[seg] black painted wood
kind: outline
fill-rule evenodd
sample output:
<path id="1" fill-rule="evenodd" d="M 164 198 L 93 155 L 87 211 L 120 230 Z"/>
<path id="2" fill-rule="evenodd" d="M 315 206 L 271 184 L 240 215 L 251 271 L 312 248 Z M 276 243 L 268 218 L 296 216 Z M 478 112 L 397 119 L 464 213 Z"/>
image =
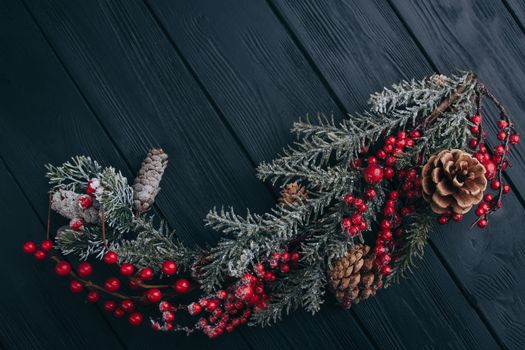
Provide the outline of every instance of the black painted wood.
<path id="1" fill-rule="evenodd" d="M 0 212 L 7 225 L 6 232 L 19 231 L 20 222 L 26 222 L 30 234 L 9 235 L 0 268 L 16 292 L 0 296 L 11 303 L 0 306 L 0 348 L 158 348 L 163 347 L 194 348 L 455 348 L 492 349 L 500 347 L 519 348 L 525 340 L 522 274 L 525 245 L 514 230 L 525 222 L 520 196 L 511 195 L 506 208 L 494 218 L 492 228 L 482 233 L 460 225 L 437 231 L 414 278 L 347 312 L 329 304 L 315 317 L 299 311 L 271 329 L 245 329 L 211 343 L 202 336 L 187 337 L 153 333 L 145 327 L 136 330 L 103 314 L 91 305 L 83 305 L 68 293 L 65 281 L 56 282 L 49 265 L 43 271 L 15 249 L 26 239 L 40 237 L 47 204 L 43 164 L 61 162 L 73 154 L 89 154 L 120 169 L 130 178 L 149 146 L 163 146 L 172 156 L 158 201 L 157 213 L 165 217 L 187 243 L 215 242 L 216 233 L 202 229 L 202 218 L 213 205 L 229 204 L 262 212 L 272 205 L 275 193 L 255 179 L 254 168 L 259 161 L 271 159 L 291 138 L 287 131 L 297 116 L 322 111 L 339 115 L 364 108 L 369 93 L 397 80 L 463 66 L 474 68 L 503 98 L 514 116 L 523 110 L 523 93 L 520 89 L 523 42 L 522 6 L 518 1 L 490 2 L 413 2 L 309 1 L 270 0 L 265 1 L 120 1 L 0 0 L 0 195 L 13 201 L 1 204 Z M 522 191 L 521 163 L 509 173 L 514 190 Z M 31 313 L 40 311 L 45 315 L 30 323 Z M 18 278 L 22 271 L 31 273 L 25 280 Z M 514 83 L 503 84 L 513 75 Z M 37 288 L 26 288 L 37 281 Z M 524 153 L 521 145 L 517 157 Z"/>

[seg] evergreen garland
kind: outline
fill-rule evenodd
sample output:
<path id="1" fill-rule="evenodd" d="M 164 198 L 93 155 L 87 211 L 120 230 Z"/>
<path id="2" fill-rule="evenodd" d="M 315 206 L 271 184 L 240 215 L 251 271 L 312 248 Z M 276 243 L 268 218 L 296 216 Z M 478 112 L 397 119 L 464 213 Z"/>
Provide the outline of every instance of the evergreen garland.
<path id="1" fill-rule="evenodd" d="M 111 264 L 118 262 L 121 274 L 129 277 L 131 285 L 145 293 L 129 296 L 119 293 L 115 280 L 107 280 L 103 288 L 81 278 L 89 275 L 78 271 L 78 275 L 66 268 L 66 262 L 53 255 L 59 275 L 71 275 L 90 291 L 87 296 L 95 301 L 98 291 L 105 291 L 110 297 L 158 305 L 163 317 L 152 320 L 153 329 L 191 331 L 200 329 L 212 338 L 245 323 L 264 326 L 301 307 L 314 314 L 319 310 L 328 291 L 334 292 L 339 302 L 346 307 L 372 296 L 383 287 L 397 283 L 415 268 L 416 258 L 421 258 L 433 225 L 433 212 L 438 214 L 439 224 L 462 220 L 463 214 L 476 204 L 477 226 L 485 227 L 491 214 L 501 207 L 502 196 L 510 190 L 501 177 L 507 165 L 508 146 L 520 141 L 502 105 L 471 72 L 448 76 L 436 75 L 420 80 L 405 81 L 371 95 L 369 111 L 349 115 L 341 121 L 322 115 L 304 118 L 293 125 L 292 132 L 297 134 L 297 141 L 271 162 L 262 162 L 257 169 L 258 178 L 282 189 L 281 200 L 268 213 L 240 215 L 231 208 L 212 209 L 205 218 L 205 225 L 224 234 L 214 247 L 190 248 L 177 239 L 164 221 L 156 225 L 152 216 L 145 213 L 152 205 L 167 162 L 167 155 L 161 150 L 150 150 L 133 188 L 120 172 L 111 167 L 103 167 L 89 157 L 78 156 L 60 166 L 47 165 L 51 192 L 68 191 L 78 194 L 80 209 L 57 207 L 71 204 L 71 194 L 66 201 L 55 203 L 53 209 L 71 219 L 70 225 L 58 229 L 54 246 L 64 255 L 74 254 L 85 260 L 92 256 Z M 494 103 L 500 113 L 498 138 L 501 142 L 488 153 L 482 119 L 484 98 Z M 175 325 L 174 313 L 184 308 L 190 315 L 207 314 L 192 326 Z M 201 293 L 184 307 L 172 305 L 170 300 L 197 288 Z M 89 210 L 99 212 L 98 222 L 83 222 L 81 210 Z M 44 257 L 51 248 L 42 250 L 27 242 L 24 249 Z M 142 314 L 136 312 L 128 317 L 133 326 L 142 323 Z M 494 193 L 485 193 L 488 182 Z M 158 284 L 146 284 L 152 279 L 157 279 Z M 169 280 L 177 274 L 175 284 Z"/>

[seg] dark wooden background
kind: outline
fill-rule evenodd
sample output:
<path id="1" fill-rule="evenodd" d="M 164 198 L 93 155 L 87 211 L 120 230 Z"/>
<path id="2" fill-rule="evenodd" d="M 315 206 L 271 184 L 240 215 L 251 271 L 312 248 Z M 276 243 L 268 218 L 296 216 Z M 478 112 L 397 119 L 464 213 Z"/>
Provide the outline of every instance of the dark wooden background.
<path id="1" fill-rule="evenodd" d="M 0 349 L 176 349 L 189 348 L 267 349 L 474 349 L 525 349 L 525 261 L 524 208 L 525 180 L 524 143 L 513 153 L 514 167 L 508 172 L 513 191 L 508 196 L 505 209 L 497 214 L 486 231 L 467 230 L 467 223 L 436 230 L 426 250 L 426 257 L 411 279 L 348 311 L 327 304 L 315 317 L 299 311 L 272 328 L 245 328 L 211 342 L 202 335 L 192 336 L 153 333 L 146 326 L 136 330 L 68 292 L 67 282 L 56 278 L 49 263 L 39 265 L 20 252 L 22 241 L 43 239 L 47 202 L 44 163 L 60 163 L 77 154 L 87 154 L 116 167 L 132 178 L 149 146 L 162 146 L 171 156 L 156 209 L 188 244 L 217 241 L 217 233 L 203 229 L 203 218 L 211 206 L 225 204 L 261 212 L 271 207 L 276 193 L 255 178 L 255 164 L 270 159 L 293 138 L 287 130 L 299 116 L 320 111 L 341 116 L 346 112 L 364 110 L 370 93 L 399 80 L 471 68 L 503 101 L 523 132 L 525 128 L 525 3 L 521 0 L 446 0 L 442 1 L 394 0 L 148 0 L 0 0 L 0 211 L 2 239 L 0 251 Z"/>

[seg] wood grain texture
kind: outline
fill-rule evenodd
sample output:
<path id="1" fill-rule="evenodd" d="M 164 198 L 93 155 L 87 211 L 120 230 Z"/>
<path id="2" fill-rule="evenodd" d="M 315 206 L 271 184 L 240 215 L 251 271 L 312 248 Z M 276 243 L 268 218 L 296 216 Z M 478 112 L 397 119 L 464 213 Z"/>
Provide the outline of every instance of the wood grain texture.
<path id="1" fill-rule="evenodd" d="M 327 91 L 322 81 L 308 66 L 307 60 L 297 53 L 298 49 L 292 39 L 283 34 L 284 29 L 277 19 L 269 15 L 270 9 L 263 4 L 230 1 L 220 10 L 206 1 L 195 1 L 190 4 L 165 1 L 150 1 L 151 6 L 195 74 L 209 90 L 210 95 L 235 131 L 241 135 L 241 140 L 254 159 L 267 159 L 276 144 L 282 144 L 279 133 L 268 133 L 264 125 L 267 120 L 274 121 L 277 114 L 292 124 L 298 109 L 313 106 L 315 112 L 338 104 L 333 100 L 327 105 L 324 101 Z M 444 338 L 453 347 L 497 346 L 489 333 L 431 250 L 421 276 L 432 276 L 387 292 L 372 302 L 357 306 L 355 311 L 373 339 L 375 343 L 384 348 L 399 348 L 432 344 L 440 345 Z M 375 46 L 388 48 L 388 55 L 398 54 L 395 43 L 390 43 L 388 33 L 403 32 L 404 28 L 397 21 L 396 28 L 386 28 L 366 22 L 362 18 L 371 18 L 375 8 L 358 9 L 355 16 L 340 19 L 361 30 L 356 34 L 346 34 L 344 38 L 356 36 L 360 39 L 364 28 L 382 28 L 377 33 L 367 34 L 366 41 L 345 42 L 335 47 L 345 50 L 366 47 L 365 43 L 372 39 Z M 376 73 L 375 80 L 382 87 L 385 72 L 377 71 L 377 64 L 382 62 L 365 54 L 358 57 L 343 52 L 339 55 L 331 51 L 329 57 L 323 57 L 324 62 L 335 57 L 349 57 L 357 61 L 346 64 L 346 69 L 357 74 Z M 359 84 L 351 84 L 340 88 L 345 94 L 348 108 L 356 108 L 355 104 L 347 101 L 360 100 L 362 106 L 372 88 L 359 77 Z M 303 105 L 298 106 L 294 98 L 283 105 L 277 97 L 272 107 L 276 112 L 269 115 L 260 97 L 268 98 L 293 89 L 296 96 L 302 97 Z M 232 82 L 243 87 L 258 86 L 257 96 L 223 86 L 226 82 Z M 257 51 L 251 51 L 251 41 L 246 42 L 247 33 L 257 38 L 262 47 Z M 264 78 L 278 61 L 279 75 L 272 75 L 272 83 L 268 84 Z M 306 22 L 319 28 L 322 19 L 308 18 Z M 450 298 L 435 285 L 441 286 L 456 297 Z M 417 69 L 417 65 L 408 62 L 403 66 Z M 398 76 L 397 68 L 389 71 L 390 76 Z M 336 15 L 325 17 L 333 21 L 340 20 Z M 251 53 L 249 65 L 244 57 L 247 52 Z M 410 53 L 410 47 L 401 47 L 405 54 Z M 323 6 L 311 11 L 319 15 Z M 322 96 L 321 100 L 310 100 L 312 96 Z M 367 10 L 371 16 L 359 17 Z M 462 315 L 457 318 L 457 310 L 462 310 Z M 407 303 L 398 303 L 397 299 L 404 299 Z M 332 37 L 319 35 L 329 41 Z M 339 8 L 331 8 L 335 15 Z M 385 11 L 385 17 L 394 15 Z M 330 311 L 335 312 L 333 307 L 326 306 Z M 462 330 L 456 333 L 454 327 L 458 327 Z M 419 61 L 419 66 L 424 67 L 424 63 Z M 383 325 L 379 330 L 377 324 Z"/>
<path id="2" fill-rule="evenodd" d="M 48 261 L 38 262 L 30 255 L 23 254 L 20 248 L 26 240 L 41 240 L 45 233 L 44 226 L 27 201 L 14 179 L 5 166 L 4 162 L 0 158 L 0 196 L 4 199 L 0 203 L 0 217 L 3 223 L 2 232 L 3 249 L 0 255 L 0 272 L 2 276 L 2 288 L 0 308 L 0 343 L 4 349 L 88 349 L 93 347 L 123 349 L 122 345 L 96 308 L 79 306 L 81 297 L 68 293 L 68 280 L 61 280 L 55 276 L 52 263 Z M 4 10 L 8 9 L 4 6 L 0 6 Z"/>
<path id="3" fill-rule="evenodd" d="M 9 26 L 9 31 L 2 29 L 1 45 L 5 50 L 0 57 L 2 68 L 0 90 L 0 145 L 2 155 L 24 190 L 28 198 L 44 223 L 47 207 L 47 186 L 43 165 L 47 163 L 60 163 L 75 154 L 86 154 L 122 170 L 126 176 L 131 177 L 132 172 L 83 98 L 27 14 L 19 2 L 2 2 L 5 18 L 1 25 Z M 64 303 L 64 307 L 57 308 L 57 315 L 61 315 L 62 321 L 79 328 L 76 332 L 72 329 L 55 333 L 55 337 L 65 337 L 65 345 L 61 347 L 57 343 L 56 348 L 73 348 L 69 341 L 70 337 L 77 337 L 78 348 L 105 348 L 109 346 L 119 347 L 118 336 L 106 334 L 112 329 L 104 330 L 104 320 L 97 314 L 97 309 L 78 300 L 73 300 L 66 285 L 59 284 L 47 298 Z M 136 329 L 129 327 L 125 321 L 109 319 L 127 348 L 145 349 L 152 345 L 165 348 L 176 344 L 180 348 L 210 348 L 218 346 L 240 349 L 251 348 L 239 333 L 212 343 L 203 334 L 189 338 L 182 335 L 155 334 L 147 326 Z M 18 240 L 5 248 L 18 252 L 22 241 L 43 236 L 41 227 L 32 237 L 29 233 L 21 234 Z M 20 348 L 33 348 L 22 341 L 26 335 L 14 333 L 13 337 L 20 340 Z M 52 279 L 50 284 L 57 284 L 50 269 L 39 273 Z M 24 304 L 26 294 L 19 292 L 17 304 Z M 24 220 L 20 217 L 14 217 L 12 223 L 18 225 Z M 28 274 L 27 281 L 39 281 L 36 277 Z M 148 145 L 145 144 L 137 158 L 143 156 Z M 50 300 L 44 300 L 42 304 L 54 305 Z M 12 270 L 18 274 L 26 268 Z M 139 167 L 140 160 L 130 167 Z M 31 318 L 31 314 L 26 312 L 25 317 Z M 57 219 L 57 226 L 64 222 Z M 18 258 L 29 259 L 18 254 Z M 47 335 L 37 333 L 40 338 Z M 94 334 L 101 335 L 98 339 Z"/>
<path id="4" fill-rule="evenodd" d="M 508 302 L 522 299 L 519 278 L 505 278 L 505 287 L 498 285 L 498 271 L 513 271 L 518 274 L 521 257 L 515 257 L 516 246 L 521 246 L 521 236 L 512 233 L 512 229 L 498 228 L 504 232 L 494 237 L 475 230 L 462 235 L 457 234 L 466 228 L 456 226 L 435 234 L 432 238 L 433 246 L 452 276 L 482 320 L 496 337 L 499 343 L 509 347 L 516 347 L 520 338 L 523 312 L 519 306 L 515 313 L 508 310 Z M 457 44 L 457 38 L 468 33 L 477 33 L 475 28 L 447 28 L 443 25 L 448 19 L 459 25 L 474 21 L 475 15 L 466 13 L 464 18 L 459 16 L 465 12 L 449 4 L 443 8 L 433 11 L 432 15 L 422 16 L 406 6 L 397 10 L 408 23 L 420 19 L 403 35 L 399 35 L 400 31 L 393 29 L 394 35 L 386 52 L 378 51 L 371 59 L 375 59 L 376 74 L 383 74 L 381 85 L 388 85 L 387 80 L 394 82 L 405 76 L 390 75 L 390 57 L 396 57 L 396 66 L 419 67 L 408 76 L 421 76 L 429 74 L 436 68 L 445 72 L 450 71 L 452 67 L 445 68 L 445 63 L 462 69 L 453 63 L 457 56 L 456 51 L 461 52 L 463 46 Z M 365 12 L 361 3 L 349 2 L 344 5 L 326 6 L 322 7 L 310 2 L 302 2 L 300 6 L 293 2 L 278 2 L 277 6 L 282 12 L 323 74 L 333 71 L 332 80 L 335 85 L 345 86 L 350 79 L 345 76 L 355 58 L 342 55 L 340 47 L 357 47 L 366 52 L 366 42 L 350 41 L 357 34 L 346 26 L 355 26 L 353 19 L 358 14 L 368 19 L 374 18 L 373 13 L 383 13 L 390 5 L 384 1 L 378 4 L 369 3 L 367 7 L 376 7 Z M 471 61 L 466 63 L 467 69 L 472 63 L 474 71 L 478 72 L 477 60 L 483 62 L 495 59 L 482 50 L 474 51 L 476 45 L 483 48 L 489 34 L 485 30 L 483 38 L 479 37 L 473 38 L 469 45 Z M 487 300 L 483 303 L 479 296 L 480 289 L 476 287 L 477 293 L 473 292 L 476 275 L 486 281 L 491 281 L 496 294 L 503 300 L 500 306 Z M 509 197 L 506 210 L 497 215 L 509 216 L 509 210 L 517 214 L 508 219 L 515 225 L 522 219 L 523 209 L 515 197 Z M 490 242 L 500 241 L 497 252 L 505 254 L 503 259 L 495 259 L 490 257 L 498 253 L 491 250 L 491 246 L 475 244 L 468 245 L 465 237 L 476 237 L 476 241 Z M 394 18 L 386 16 L 378 19 L 377 31 L 385 33 L 385 23 L 397 22 L 398 27 L 405 24 Z M 503 8 L 491 16 L 492 22 L 513 23 L 505 18 L 507 14 Z M 432 38 L 427 40 L 424 53 L 419 48 L 420 43 L 413 40 L 412 36 L 427 35 Z M 372 48 L 381 47 L 382 34 L 368 39 Z M 492 67 L 492 74 L 511 75 L 511 71 L 504 72 L 501 63 Z M 511 98 L 502 96 L 503 101 L 523 98 L 518 89 Z M 434 61 L 427 60 L 429 50 L 439 54 L 439 58 Z M 473 261 L 477 261 L 476 273 L 466 267 Z M 502 319 L 519 331 L 508 331 Z M 340 41 L 343 45 L 326 45 L 331 40 Z M 523 177 L 514 173 L 513 182 L 519 182 Z M 375 31 L 367 29 L 367 36 L 373 35 Z M 495 310 L 500 310 L 500 317 L 494 317 Z M 487 81 L 487 86 L 492 87 L 495 81 Z M 518 62 L 512 62 L 509 67 L 517 66 Z M 325 36 L 337 38 L 321 40 Z M 505 44 L 500 44 L 500 51 L 505 48 Z M 450 34 L 445 38 L 441 37 L 442 33 Z M 511 43 L 506 43 L 506 47 L 513 47 Z M 342 93 L 335 88 L 338 97 Z M 376 67 L 387 67 L 386 71 Z M 497 230 L 497 222 L 492 230 Z M 464 3 L 460 6 L 470 7 Z M 417 7 L 414 1 L 411 6 Z M 493 38 L 490 43 L 497 40 Z"/>

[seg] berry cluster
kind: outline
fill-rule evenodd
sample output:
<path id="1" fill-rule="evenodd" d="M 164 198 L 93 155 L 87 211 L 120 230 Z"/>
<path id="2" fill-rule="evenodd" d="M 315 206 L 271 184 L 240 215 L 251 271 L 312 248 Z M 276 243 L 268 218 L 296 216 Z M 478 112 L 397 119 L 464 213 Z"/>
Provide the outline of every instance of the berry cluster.
<path id="1" fill-rule="evenodd" d="M 246 273 L 237 281 L 211 295 L 206 296 L 184 307 L 183 305 L 177 306 L 166 301 L 159 304 L 159 309 L 162 313 L 162 319 L 152 321 L 153 329 L 166 331 L 177 330 L 182 330 L 190 333 L 198 329 L 202 331 L 211 338 L 215 338 L 226 332 L 230 332 L 241 325 L 247 323 L 249 318 L 252 313 L 266 309 L 271 298 L 268 292 L 268 284 L 276 280 L 280 275 L 285 274 L 297 265 L 300 257 L 298 252 L 291 252 L 285 251 L 280 253 L 275 251 L 266 261 L 256 265 L 252 272 Z M 175 312 L 186 310 L 191 316 L 201 316 L 193 327 L 174 326 Z"/>
<path id="2" fill-rule="evenodd" d="M 368 148 L 363 149 L 360 157 L 353 161 L 351 165 L 354 169 L 362 171 L 364 181 L 366 185 L 362 192 L 363 196 L 346 194 L 343 199 L 346 205 L 344 217 L 341 222 L 342 229 L 352 237 L 361 233 L 369 227 L 363 216 L 368 209 L 366 202 L 378 196 L 374 186 L 379 186 L 385 181 L 389 181 L 387 188 L 400 188 L 390 192 L 382 210 L 383 218 L 379 223 L 379 229 L 376 239 L 375 251 L 377 256 L 375 264 L 382 274 L 387 275 L 392 271 L 390 264 L 395 245 L 393 231 L 400 237 L 402 233 L 402 217 L 415 212 L 414 200 L 421 197 L 421 180 L 416 169 L 396 170 L 397 159 L 402 156 L 406 149 L 414 146 L 416 140 L 421 137 L 421 131 L 413 130 L 408 133 L 404 131 L 397 132 L 397 136 L 391 135 L 386 136 L 382 145 L 371 156 Z M 366 159 L 366 166 L 363 167 L 364 159 Z"/>

